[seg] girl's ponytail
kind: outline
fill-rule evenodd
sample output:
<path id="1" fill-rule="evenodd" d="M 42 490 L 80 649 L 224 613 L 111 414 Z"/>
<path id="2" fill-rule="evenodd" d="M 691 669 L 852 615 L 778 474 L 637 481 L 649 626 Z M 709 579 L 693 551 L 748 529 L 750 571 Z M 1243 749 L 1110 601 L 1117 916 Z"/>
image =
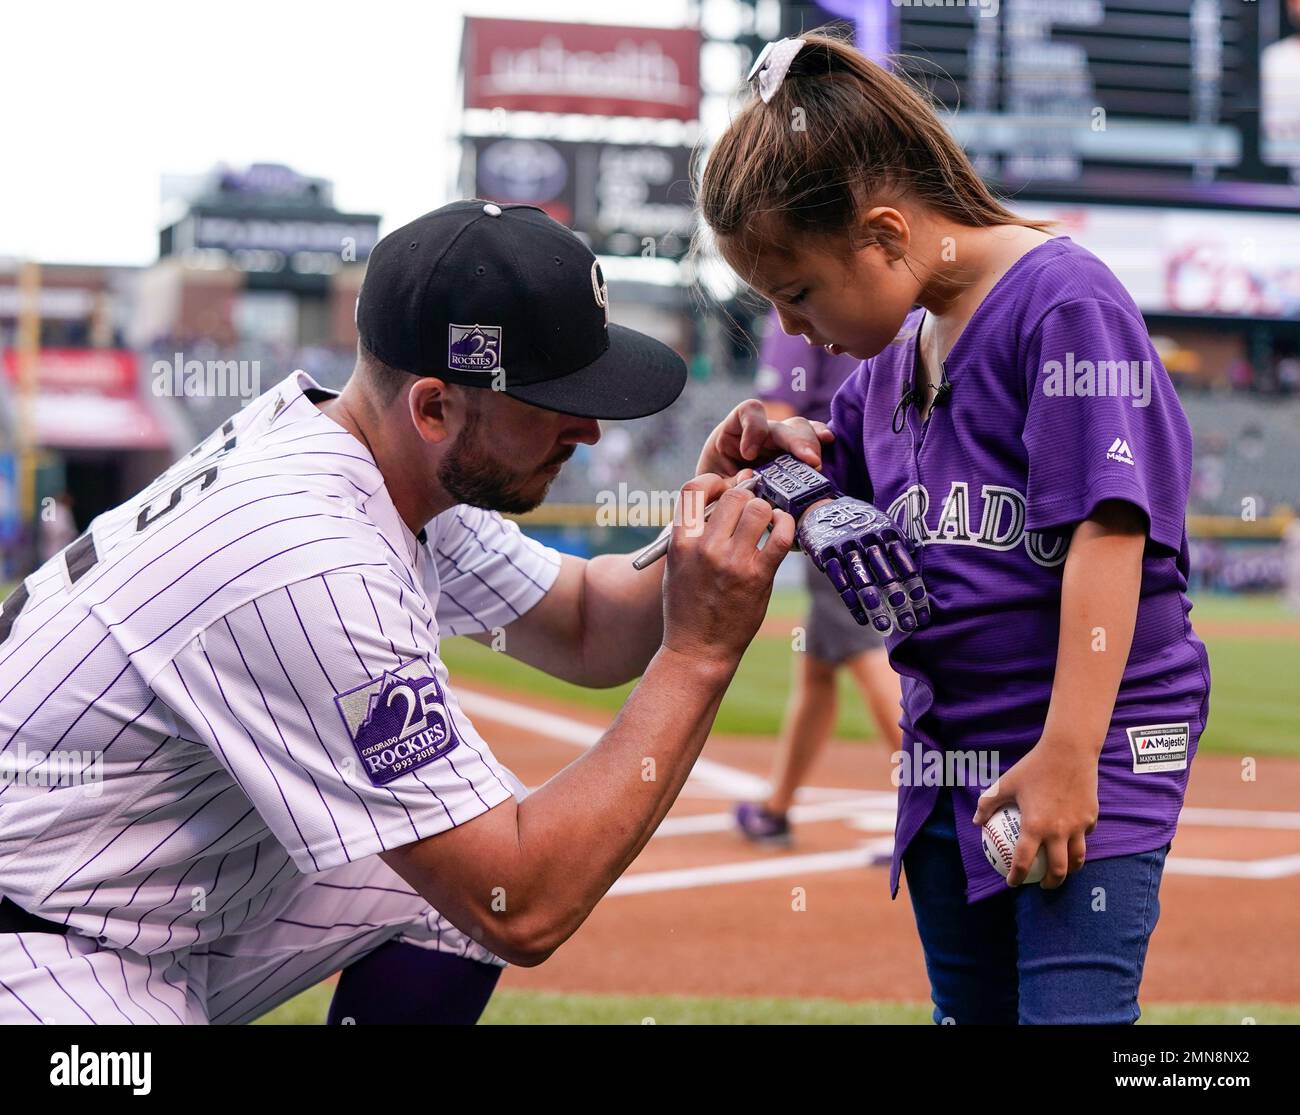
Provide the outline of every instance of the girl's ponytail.
<path id="1" fill-rule="evenodd" d="M 827 33 L 809 33 L 778 88 L 766 103 L 756 97 L 735 118 L 709 154 L 698 197 L 704 220 L 718 236 L 744 236 L 749 230 L 794 241 L 801 234 L 843 234 L 852 228 L 863 203 L 881 204 L 906 194 L 965 226 L 1016 225 L 1043 227 L 1043 223 L 1019 218 L 996 200 L 920 89 L 865 57 L 848 43 Z"/>

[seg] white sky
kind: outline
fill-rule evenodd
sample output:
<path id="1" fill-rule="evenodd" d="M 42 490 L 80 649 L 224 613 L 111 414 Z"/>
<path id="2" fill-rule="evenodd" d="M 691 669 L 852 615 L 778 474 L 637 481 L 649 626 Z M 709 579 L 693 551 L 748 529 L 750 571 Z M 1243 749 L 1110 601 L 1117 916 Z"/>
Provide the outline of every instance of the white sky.
<path id="1" fill-rule="evenodd" d="M 463 14 L 670 26 L 684 22 L 689 0 L 545 0 L 367 0 L 353 4 L 331 0 L 226 0 L 220 5 L 140 0 L 121 5 L 79 0 L 16 1 L 6 6 L 3 59 L 0 63 L 0 105 L 5 106 L 0 152 L 0 257 L 29 257 L 48 262 L 146 264 L 156 258 L 161 176 L 204 172 L 220 161 L 239 168 L 253 162 L 276 162 L 335 182 L 335 202 L 342 210 L 382 213 L 384 232 L 449 199 L 460 26 Z"/>

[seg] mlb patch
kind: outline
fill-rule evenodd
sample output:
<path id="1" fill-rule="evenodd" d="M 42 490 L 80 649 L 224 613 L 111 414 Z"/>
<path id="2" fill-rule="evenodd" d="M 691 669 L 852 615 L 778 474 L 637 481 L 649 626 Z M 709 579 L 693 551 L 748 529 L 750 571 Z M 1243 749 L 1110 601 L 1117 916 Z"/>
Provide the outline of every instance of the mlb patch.
<path id="1" fill-rule="evenodd" d="M 1131 728 L 1126 729 L 1133 757 L 1133 772 L 1140 773 L 1159 771 L 1181 771 L 1187 768 L 1190 732 L 1188 723 Z"/>
<path id="2" fill-rule="evenodd" d="M 452 370 L 492 372 L 501 366 L 502 327 L 496 326 L 449 324 L 448 368 Z"/>
<path id="3" fill-rule="evenodd" d="M 415 659 L 334 698 L 367 777 L 374 786 L 382 786 L 446 754 L 460 743 L 455 733 L 440 684 L 425 661 Z"/>

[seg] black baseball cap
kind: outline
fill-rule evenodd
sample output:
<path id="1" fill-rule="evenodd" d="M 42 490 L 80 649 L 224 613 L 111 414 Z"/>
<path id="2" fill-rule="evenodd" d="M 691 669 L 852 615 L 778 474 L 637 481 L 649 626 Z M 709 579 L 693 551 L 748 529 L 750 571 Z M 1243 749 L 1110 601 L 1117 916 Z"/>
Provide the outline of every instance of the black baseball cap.
<path id="1" fill-rule="evenodd" d="M 655 414 L 675 401 L 685 385 L 686 365 L 671 348 L 641 333 L 608 321 L 608 291 L 597 258 L 573 232 L 533 206 L 465 200 L 445 205 L 388 234 L 372 250 L 357 305 L 357 325 L 363 346 L 387 365 L 420 376 L 432 376 L 457 384 L 496 389 L 540 408 L 584 417 L 626 419 Z"/>

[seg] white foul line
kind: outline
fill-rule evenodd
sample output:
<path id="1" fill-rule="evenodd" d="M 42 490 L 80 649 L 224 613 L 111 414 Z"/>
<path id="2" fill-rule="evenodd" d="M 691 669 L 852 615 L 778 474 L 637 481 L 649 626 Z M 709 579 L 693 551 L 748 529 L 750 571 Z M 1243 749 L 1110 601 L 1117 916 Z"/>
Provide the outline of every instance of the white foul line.
<path id="1" fill-rule="evenodd" d="M 695 888 L 716 885 L 863 868 L 890 856 L 893 842 L 891 837 L 867 842 L 855 848 L 840 851 L 776 857 L 742 862 L 651 872 L 630 873 L 620 878 L 607 893 L 611 896 Z"/>
<path id="2" fill-rule="evenodd" d="M 666 871 L 626 874 L 607 893 L 630 894 L 839 870 L 869 865 L 890 854 L 892 837 L 843 851 L 802 855 L 787 855 L 761 860 Z M 601 728 L 573 718 L 540 710 L 473 690 L 459 689 L 457 694 L 468 713 L 589 750 L 605 733 Z M 833 795 L 853 795 L 855 791 L 806 787 L 800 797 L 830 799 L 792 807 L 791 820 L 798 822 L 843 819 L 852 827 L 864 831 L 892 831 L 896 795 L 891 791 L 872 791 L 835 799 Z M 1255 860 L 1233 860 L 1170 856 L 1164 868 L 1169 874 L 1261 880 L 1277 879 L 1300 874 L 1300 854 Z M 1184 807 L 1178 822 L 1197 826 L 1300 830 L 1300 812 Z M 712 760 L 699 758 L 689 777 L 733 800 L 762 798 L 769 788 L 765 779 Z M 735 824 L 729 812 L 668 817 L 660 825 L 656 837 L 728 831 Z"/>
<path id="3" fill-rule="evenodd" d="M 569 717 L 532 708 L 473 690 L 460 688 L 456 691 L 462 705 L 471 717 L 479 716 L 504 724 L 533 732 L 586 749 L 595 745 L 604 734 L 604 729 Z M 689 777 L 714 787 L 726 797 L 738 800 L 765 796 L 769 788 L 765 779 L 705 758 L 698 758 Z"/>
<path id="4" fill-rule="evenodd" d="M 1201 807 L 1184 807 L 1179 818 L 1179 825 L 1186 823 L 1204 826 L 1279 829 L 1300 829 L 1300 812 L 1292 812 Z"/>
<path id="5" fill-rule="evenodd" d="M 1255 880 L 1272 880 L 1300 874 L 1300 854 L 1264 859 L 1243 861 L 1185 857 L 1169 857 L 1164 871 L 1171 874 L 1222 877 Z"/>
<path id="6" fill-rule="evenodd" d="M 889 801 L 884 806 L 873 796 L 844 797 L 839 800 L 792 806 L 789 812 L 789 819 L 796 824 L 835 820 L 844 820 L 860 831 L 893 833 L 895 826 L 895 809 L 892 794 L 888 794 Z M 727 832 L 735 830 L 735 817 L 727 811 L 703 814 L 686 814 L 667 817 L 661 824 L 655 835 L 661 837 Z"/>

